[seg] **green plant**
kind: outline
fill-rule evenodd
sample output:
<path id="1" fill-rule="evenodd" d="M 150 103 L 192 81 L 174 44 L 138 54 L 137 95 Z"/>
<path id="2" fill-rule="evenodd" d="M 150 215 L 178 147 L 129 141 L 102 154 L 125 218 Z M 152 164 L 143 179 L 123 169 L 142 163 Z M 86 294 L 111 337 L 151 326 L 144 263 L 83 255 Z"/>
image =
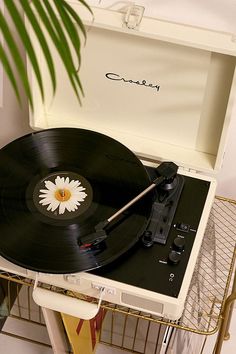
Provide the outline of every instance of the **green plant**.
<path id="1" fill-rule="evenodd" d="M 76 95 L 80 102 L 80 95 L 84 93 L 82 87 L 78 73 L 78 68 L 80 64 L 81 34 L 85 39 L 86 35 L 84 26 L 79 16 L 69 4 L 67 0 L 5 0 L 4 5 L 13 23 L 25 50 L 31 64 L 40 89 L 42 100 L 44 100 L 44 90 L 42 74 L 40 68 L 33 44 L 28 32 L 28 28 L 25 23 L 25 18 L 33 30 L 41 48 L 49 70 L 53 91 L 55 93 L 57 82 L 55 67 L 54 63 L 45 34 L 47 33 L 55 47 L 61 59 L 66 71 L 71 84 Z M 0 10 L 0 28 L 4 41 L 9 50 L 5 50 L 3 44 L 0 44 L 0 59 L 4 69 L 12 85 L 18 100 L 21 101 L 19 90 L 19 85 L 15 77 L 15 71 L 17 72 L 29 101 L 31 108 L 34 106 L 31 89 L 27 74 L 27 70 L 16 41 L 12 33 L 11 29 L 4 15 Z M 84 0 L 76 0 L 84 6 L 91 12 L 89 7 Z"/>

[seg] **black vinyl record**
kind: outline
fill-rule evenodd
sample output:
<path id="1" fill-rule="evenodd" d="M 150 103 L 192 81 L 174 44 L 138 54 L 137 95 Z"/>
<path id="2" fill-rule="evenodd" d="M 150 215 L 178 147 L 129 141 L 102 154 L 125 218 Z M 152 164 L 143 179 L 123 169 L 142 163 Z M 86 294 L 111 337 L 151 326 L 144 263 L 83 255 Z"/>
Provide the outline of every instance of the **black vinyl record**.
<path id="1" fill-rule="evenodd" d="M 151 192 L 134 205 L 106 229 L 107 237 L 103 242 L 96 247 L 87 247 L 82 240 L 95 233 L 95 227 L 99 222 L 107 219 L 151 183 L 144 167 L 137 157 L 125 146 L 111 138 L 99 133 L 82 129 L 68 128 L 56 128 L 29 134 L 12 142 L 0 150 L 0 255 L 12 262 L 23 267 L 36 271 L 51 273 L 70 273 L 98 268 L 114 260 L 133 246 L 143 231 L 150 215 L 152 196 Z"/>

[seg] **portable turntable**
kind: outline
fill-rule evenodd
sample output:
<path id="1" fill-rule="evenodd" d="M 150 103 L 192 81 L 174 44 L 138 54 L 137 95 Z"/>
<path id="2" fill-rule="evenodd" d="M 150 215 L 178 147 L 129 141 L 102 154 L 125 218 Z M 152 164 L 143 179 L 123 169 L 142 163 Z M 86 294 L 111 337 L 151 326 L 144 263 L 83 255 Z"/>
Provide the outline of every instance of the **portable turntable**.
<path id="1" fill-rule="evenodd" d="M 46 88 L 47 92 L 45 103 L 41 101 L 37 84 L 29 66 L 34 92 L 35 111 L 31 115 L 31 127 L 40 131 L 21 138 L 4 147 L 0 153 L 1 175 L 1 226 L 8 238 L 1 238 L 0 252 L 2 256 L 0 265 L 2 269 L 47 283 L 119 304 L 174 320 L 181 316 L 185 300 L 215 193 L 216 183 L 215 177 L 222 163 L 234 92 L 236 44 L 231 35 L 145 17 L 143 7 L 134 5 L 116 10 L 93 7 L 94 19 L 76 2 L 70 1 L 75 10 L 79 11 L 88 28 L 88 38 L 84 49 L 81 77 L 86 95 L 81 108 L 72 92 L 59 59 L 57 63 L 61 74 L 58 91 L 54 98 L 49 83 Z M 35 287 L 34 298 L 40 305 L 86 318 L 94 316 L 98 307 Z M 60 186 L 56 204 L 48 200 L 50 188 L 63 182 L 78 187 L 76 205 L 60 208 L 60 202 L 65 200 L 66 188 Z M 45 62 L 41 58 L 41 67 L 45 69 L 45 82 L 50 82 Z M 81 236 L 81 220 L 86 227 Z M 17 185 L 17 174 L 24 178 Z M 127 208 L 122 208 L 134 200 Z M 41 52 L 38 46 L 38 58 Z"/>

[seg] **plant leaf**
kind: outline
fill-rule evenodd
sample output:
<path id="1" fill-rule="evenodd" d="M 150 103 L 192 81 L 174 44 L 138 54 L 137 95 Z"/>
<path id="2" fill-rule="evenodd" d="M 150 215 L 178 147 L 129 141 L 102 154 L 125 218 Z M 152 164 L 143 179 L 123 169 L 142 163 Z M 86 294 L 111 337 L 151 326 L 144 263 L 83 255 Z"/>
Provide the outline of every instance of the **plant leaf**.
<path id="1" fill-rule="evenodd" d="M 48 0 L 44 0 L 44 5 L 46 8 L 53 24 L 56 31 L 57 31 L 58 35 L 58 36 L 63 44 L 63 49 L 64 53 L 67 57 L 69 63 L 70 63 L 72 71 L 73 78 L 78 85 L 81 92 L 83 95 L 83 90 L 77 72 L 72 56 L 68 41 L 64 33 L 63 28 L 60 23 L 56 15 L 55 14 L 54 10 L 51 6 Z M 80 58 L 79 56 L 78 61 L 79 63 Z M 55 3 L 56 0 L 54 0 Z"/>
<path id="2" fill-rule="evenodd" d="M 75 68 L 73 64 L 68 58 L 67 52 L 65 52 L 64 43 L 58 38 L 58 34 L 55 31 L 50 21 L 50 19 L 42 6 L 42 4 L 37 0 L 32 0 L 32 4 L 35 8 L 47 31 L 60 56 L 63 63 L 72 86 L 75 93 L 78 99 L 80 100 L 78 90 L 73 77 L 75 70 Z"/>
<path id="3" fill-rule="evenodd" d="M 10 15 L 18 32 L 18 34 L 22 42 L 30 60 L 38 82 L 42 98 L 44 101 L 44 93 L 42 79 L 37 58 L 32 45 L 28 34 L 26 30 L 25 25 L 19 12 L 13 1 L 14 0 L 7 0 L 5 3 L 6 8 L 7 8 Z"/>
<path id="4" fill-rule="evenodd" d="M 83 0 L 76 0 L 78 1 L 85 6 L 90 13 L 93 14 L 92 10 L 91 9 L 87 3 Z"/>
<path id="5" fill-rule="evenodd" d="M 65 28 L 71 41 L 76 52 L 77 57 L 80 65 L 80 48 L 81 48 L 79 35 L 78 34 L 77 29 L 71 19 L 64 7 L 64 0 L 54 0 L 54 3 L 61 18 Z"/>
<path id="6" fill-rule="evenodd" d="M 7 23 L 1 11 L 0 12 L 0 28 L 5 39 L 10 52 L 15 65 L 21 79 L 24 89 L 29 100 L 30 105 L 33 110 L 33 105 L 32 96 L 25 66 L 20 54 L 17 46 L 13 38 Z"/>
<path id="7" fill-rule="evenodd" d="M 81 48 L 80 33 L 86 38 L 85 28 L 79 16 L 73 8 L 64 0 L 20 0 L 19 3 L 24 12 L 28 22 L 35 34 L 35 38 L 38 42 L 40 46 L 48 68 L 53 88 L 53 93 L 55 93 L 56 87 L 56 74 L 54 61 L 48 41 L 48 35 L 56 49 L 64 66 L 73 89 L 80 102 L 80 95 L 83 91 L 76 67 L 78 61 L 80 65 L 80 52 Z M 2 63 L 5 71 L 8 76 L 17 97 L 20 102 L 20 96 L 17 82 L 13 68 L 15 66 L 21 80 L 31 108 L 33 111 L 33 102 L 31 89 L 24 61 L 21 56 L 19 49 L 9 26 L 2 12 L 0 12 L 0 31 L 1 31 L 9 50 L 9 56 L 0 43 L 0 60 Z M 44 99 L 43 79 L 37 56 L 35 49 L 20 12 L 16 5 L 15 0 L 6 0 L 5 5 L 16 28 L 30 60 L 41 92 L 42 99 Z M 84 0 L 77 0 L 82 4 L 92 13 L 90 8 Z"/>
<path id="8" fill-rule="evenodd" d="M 63 5 L 71 16 L 75 21 L 81 30 L 85 38 L 86 38 L 86 33 L 85 28 L 80 18 L 74 9 L 65 1 L 63 1 Z M 92 13 L 91 9 L 89 9 L 87 5 L 88 4 L 84 5 L 88 8 L 92 15 Z M 81 2 L 80 0 L 77 1 Z"/>
<path id="9" fill-rule="evenodd" d="M 0 44 L 0 59 L 5 70 L 11 82 L 17 98 L 20 103 L 20 96 L 17 84 L 15 79 L 14 74 L 12 69 L 8 58 L 1 43 Z"/>
<path id="10" fill-rule="evenodd" d="M 20 0 L 20 3 L 23 9 L 26 16 L 30 23 L 39 42 L 45 57 L 47 63 L 51 78 L 53 89 L 53 93 L 55 93 L 56 87 L 56 78 L 54 66 L 51 54 L 46 40 L 39 23 L 36 17 L 29 4 L 29 0 Z"/>

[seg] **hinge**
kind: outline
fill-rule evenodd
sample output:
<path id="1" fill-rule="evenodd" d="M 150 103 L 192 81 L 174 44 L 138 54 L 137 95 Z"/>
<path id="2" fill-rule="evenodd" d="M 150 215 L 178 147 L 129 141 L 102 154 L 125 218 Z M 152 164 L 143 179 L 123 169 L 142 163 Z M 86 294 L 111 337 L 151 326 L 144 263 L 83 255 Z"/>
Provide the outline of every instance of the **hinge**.
<path id="1" fill-rule="evenodd" d="M 129 29 L 138 29 L 139 26 L 143 17 L 145 7 L 137 5 L 132 5 L 127 8 L 127 10 L 124 20 L 124 24 L 123 26 L 128 28 Z"/>

